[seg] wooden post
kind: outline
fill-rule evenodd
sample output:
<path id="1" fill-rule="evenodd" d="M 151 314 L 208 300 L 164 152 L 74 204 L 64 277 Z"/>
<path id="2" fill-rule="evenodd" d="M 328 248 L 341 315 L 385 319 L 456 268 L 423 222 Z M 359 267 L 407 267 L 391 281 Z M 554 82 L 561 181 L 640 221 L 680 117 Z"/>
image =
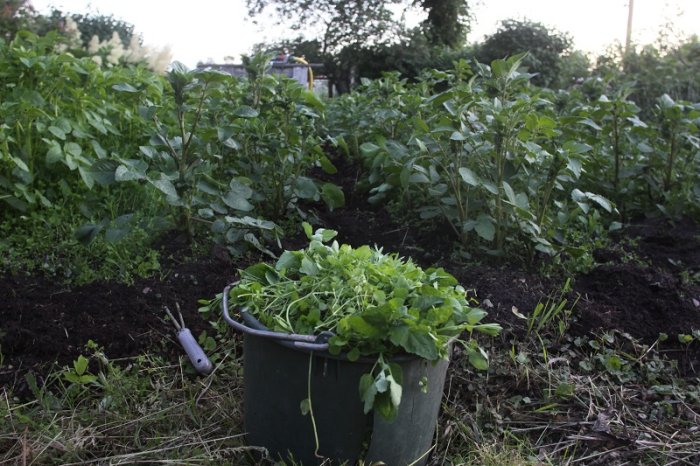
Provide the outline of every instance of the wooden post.
<path id="1" fill-rule="evenodd" d="M 634 0 L 628 0 L 628 17 L 626 35 L 625 49 L 624 53 L 626 57 L 630 51 L 632 39 L 633 14 L 634 6 Z"/>

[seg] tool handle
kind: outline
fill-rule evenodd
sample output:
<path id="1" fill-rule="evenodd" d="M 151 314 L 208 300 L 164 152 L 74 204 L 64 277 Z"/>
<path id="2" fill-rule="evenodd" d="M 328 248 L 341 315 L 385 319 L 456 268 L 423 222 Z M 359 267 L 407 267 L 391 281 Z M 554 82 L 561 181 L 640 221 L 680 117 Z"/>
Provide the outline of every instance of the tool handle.
<path id="1" fill-rule="evenodd" d="M 207 375 L 212 372 L 213 366 L 211 362 L 192 334 L 190 330 L 186 328 L 183 328 L 177 332 L 177 338 L 187 354 L 192 364 L 199 374 Z"/>

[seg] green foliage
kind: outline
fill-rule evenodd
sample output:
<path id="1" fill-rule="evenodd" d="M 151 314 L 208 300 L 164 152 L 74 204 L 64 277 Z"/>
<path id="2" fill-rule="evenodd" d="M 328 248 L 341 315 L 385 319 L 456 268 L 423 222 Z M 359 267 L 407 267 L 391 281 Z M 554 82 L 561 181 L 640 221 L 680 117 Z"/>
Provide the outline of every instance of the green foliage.
<path id="1" fill-rule="evenodd" d="M 127 22 L 116 18 L 112 15 L 104 15 L 96 13 L 80 14 L 73 14 L 65 13 L 59 10 L 53 10 L 50 15 L 52 19 L 63 21 L 69 17 L 75 21 L 81 34 L 80 38 L 84 47 L 88 45 L 93 36 L 97 36 L 100 41 L 109 41 L 112 37 L 113 33 L 117 33 L 124 46 L 128 46 L 134 35 L 134 26 Z"/>
<path id="2" fill-rule="evenodd" d="M 321 40 L 323 53 L 330 52 L 337 52 L 347 45 L 378 41 L 388 34 L 394 23 L 393 16 L 388 5 L 400 3 L 401 0 L 382 1 L 378 0 L 368 0 L 356 2 L 349 2 L 342 0 L 326 0 L 320 1 L 298 0 L 246 0 L 250 15 L 255 16 L 272 9 L 282 25 L 291 20 L 294 29 L 322 26 Z"/>
<path id="3" fill-rule="evenodd" d="M 588 159 L 584 178 L 587 184 L 596 188 L 603 195 L 615 201 L 624 218 L 657 210 L 672 216 L 695 208 L 700 190 L 697 175 L 699 145 L 697 137 L 698 105 L 682 101 L 675 101 L 667 95 L 662 95 L 658 100 L 650 118 L 644 122 L 640 117 L 640 109 L 630 97 L 633 88 L 628 85 L 617 86 L 611 82 L 601 81 L 593 84 L 606 86 L 592 94 L 590 100 L 576 93 L 571 94 L 577 99 L 570 112 L 581 124 L 578 137 L 593 148 Z"/>
<path id="4" fill-rule="evenodd" d="M 177 63 L 167 75 L 172 97 L 167 106 L 152 104 L 142 107 L 142 113 L 153 122 L 155 131 L 148 144 L 140 146 L 140 158 L 122 158 L 114 174 L 117 181 L 145 183 L 158 191 L 173 209 L 179 228 L 185 232 L 191 242 L 195 236 L 195 224 L 207 225 L 213 233 L 230 243 L 232 253 L 241 253 L 245 243 L 267 252 L 264 243 L 277 238 L 283 232 L 274 222 L 301 212 L 298 204 L 302 200 L 315 201 L 324 200 L 331 209 L 344 205 L 343 191 L 330 183 L 320 184 L 308 176 L 308 171 L 317 166 L 331 172 L 335 169 L 322 150 L 316 122 L 323 117 L 324 104 L 294 80 L 264 73 L 269 59 L 264 54 L 251 58 L 248 64 L 250 79 L 241 81 L 226 74 L 205 70 L 190 71 Z M 119 91 L 129 93 L 135 92 L 125 85 Z"/>
<path id="5" fill-rule="evenodd" d="M 567 278 L 564 284 L 556 295 L 552 296 L 548 296 L 544 303 L 540 301 L 529 315 L 525 316 L 519 313 L 517 309 L 513 307 L 513 313 L 518 317 L 525 319 L 527 322 L 527 336 L 534 334 L 539 336 L 545 333 L 552 334 L 558 342 L 565 336 L 571 322 L 573 311 L 580 297 L 579 295 L 569 306 L 569 300 L 566 296 L 572 291 L 571 283 L 571 279 Z"/>
<path id="6" fill-rule="evenodd" d="M 374 370 L 361 379 L 360 390 L 366 412 L 373 407 L 388 419 L 394 416 L 401 397 L 401 372 L 389 359 L 398 354 L 407 353 L 432 361 L 447 357 L 449 341 L 465 331 L 475 330 L 492 335 L 501 329 L 495 324 L 479 324 L 486 312 L 470 306 L 463 289 L 452 276 L 439 268 L 424 271 L 410 261 L 364 246 L 356 249 L 336 242 L 327 245 L 336 235 L 335 231 L 320 229 L 313 234 L 309 225 L 304 225 L 311 243 L 305 250 L 283 252 L 274 267 L 263 262 L 241 272 L 241 282 L 230 291 L 230 305 L 234 308 L 244 308 L 272 330 L 291 333 L 316 334 L 326 331 L 334 333 L 329 340 L 329 352 L 336 355 L 342 353 L 352 362 L 363 356 L 378 357 Z M 483 353 L 473 345 L 466 345 L 467 351 L 476 353 L 473 364 L 483 367 Z"/>
<path id="7" fill-rule="evenodd" d="M 11 252 L 3 256 L 2 269 L 16 271 L 39 271 L 63 280 L 80 283 L 96 279 L 116 279 L 129 282 L 136 276 L 150 275 L 158 268 L 157 253 L 150 250 L 150 236 L 159 220 L 157 215 L 146 221 L 142 214 L 134 215 L 133 210 L 140 201 L 153 202 L 140 188 L 124 189 L 113 185 L 120 159 L 136 153 L 148 137 L 148 122 L 139 115 L 139 105 L 162 98 L 162 79 L 140 67 L 103 69 L 90 59 L 82 59 L 53 51 L 61 41 L 54 33 L 42 38 L 22 31 L 12 42 L 0 44 L 0 59 L 3 69 L 0 103 L 3 117 L 0 123 L 0 200 L 4 206 L 0 211 L 0 222 L 8 233 L 5 242 Z M 74 230 L 84 243 L 94 239 L 101 230 L 106 236 L 85 251 L 74 238 Z M 126 85 L 134 92 L 115 92 Z M 149 212 L 149 204 L 141 207 L 142 212 Z M 44 236 L 50 231 L 51 241 Z"/>
<path id="8" fill-rule="evenodd" d="M 600 75 L 612 75 L 619 84 L 626 83 L 630 86 L 630 100 L 634 101 L 640 109 L 642 118 L 649 118 L 653 113 L 659 98 L 666 93 L 674 100 L 696 102 L 700 101 L 700 89 L 697 78 L 700 68 L 700 43 L 697 36 L 693 35 L 678 44 L 670 44 L 662 40 L 655 44 L 644 45 L 640 50 L 634 49 L 625 54 L 619 49 L 611 49 L 598 58 L 596 73 Z"/>
<path id="9" fill-rule="evenodd" d="M 30 2 L 26 0 L 4 0 L 2 3 L 2 9 L 0 12 L 0 38 L 7 40 L 12 40 L 16 33 L 22 30 L 34 29 L 35 23 L 35 12 Z"/>
<path id="10" fill-rule="evenodd" d="M 568 52 L 571 46 L 572 40 L 568 35 L 546 27 L 543 24 L 526 20 L 518 20 L 510 19 L 502 21 L 497 32 L 487 37 L 476 52 L 476 58 L 483 63 L 490 63 L 495 60 L 522 53 L 528 51 L 528 56 L 524 59 L 523 64 L 531 73 L 535 73 L 533 83 L 547 87 L 557 82 L 561 67 L 562 56 Z"/>
<path id="11" fill-rule="evenodd" d="M 565 231 L 597 208 L 613 213 L 614 207 L 600 195 L 575 188 L 590 146 L 579 142 L 573 129 L 567 122 L 559 120 L 554 103 L 530 88 L 528 82 L 531 76 L 520 71 L 522 55 L 505 60 L 495 60 L 491 66 L 477 65 L 475 72 L 464 62 L 457 63 L 453 71 L 428 73 L 416 85 L 409 85 L 393 74 L 368 85 L 359 93 L 337 101 L 339 109 L 330 111 L 330 117 L 338 116 L 338 136 L 353 143 L 369 170 L 370 202 L 381 202 L 391 198 L 403 204 L 404 210 L 424 220 L 437 219 L 445 220 L 458 239 L 473 252 L 480 249 L 493 254 L 515 254 L 530 262 L 537 251 L 550 255 L 576 253 L 579 244 Z M 346 123 L 342 115 L 350 110 L 365 117 L 360 122 Z"/>
<path id="12" fill-rule="evenodd" d="M 162 83 L 158 77 L 140 68 L 118 68 L 103 71 L 92 60 L 75 58 L 69 55 L 52 53 L 57 39 L 55 35 L 40 38 L 28 33 L 22 33 L 9 44 L 0 43 L 0 62 L 3 70 L 0 102 L 3 118 L 0 124 L 0 156 L 3 162 L 0 168 L 0 199 L 13 208 L 23 212 L 51 205 L 67 191 L 98 191 L 111 182 L 116 165 L 114 157 L 137 152 L 140 140 L 145 134 L 145 121 L 138 115 L 138 105 L 144 100 L 159 100 L 162 90 Z M 129 80 L 132 87 L 142 89 L 139 95 L 113 92 L 112 87 Z"/>
<path id="13" fill-rule="evenodd" d="M 467 32 L 469 32 L 470 20 L 468 1 L 462 0 L 419 0 L 418 2 L 422 8 L 428 12 L 427 18 L 423 23 L 423 27 L 426 35 L 432 44 L 437 45 L 443 45 L 451 47 L 457 47 L 463 45 L 466 39 Z"/>
<path id="14" fill-rule="evenodd" d="M 185 232 L 190 242 L 194 238 L 193 211 L 199 202 L 196 197 L 198 184 L 202 182 L 205 176 L 211 173 L 212 154 L 196 136 L 210 95 L 210 88 L 223 81 L 224 76 L 215 72 L 200 73 L 197 79 L 181 65 L 176 63 L 168 74 L 167 79 L 173 91 L 174 109 L 173 121 L 170 126 L 162 123 L 155 113 L 157 107 L 153 106 L 143 111 L 154 120 L 157 132 L 151 140 L 151 146 L 141 146 L 141 151 L 148 161 L 138 160 L 120 165 L 115 173 L 117 181 L 145 180 L 164 194 L 167 202 L 178 210 L 178 224 Z M 246 203 L 243 207 L 248 205 L 245 198 L 236 200 L 240 204 Z M 122 92 L 133 92 L 129 88 L 122 88 Z"/>
<path id="15" fill-rule="evenodd" d="M 618 84 L 614 79 L 589 78 L 567 90 L 554 92 L 531 85 L 532 76 L 519 69 L 527 56 L 518 56 L 486 65 L 457 62 L 452 70 L 425 72 L 415 84 L 395 74 L 386 74 L 380 80 L 364 82 L 357 92 L 332 101 L 328 111 L 330 133 L 348 155 L 359 159 L 369 174 L 358 185 L 358 191 L 369 192 L 370 203 L 392 202 L 410 222 L 439 221 L 450 228 L 467 251 L 519 257 L 528 264 L 540 253 L 553 257 L 554 263 L 577 271 L 591 268 L 593 244 L 603 244 L 608 231 L 620 228 L 619 221 L 656 212 L 673 217 L 698 209 L 698 105 L 661 95 L 649 120 L 641 120 L 639 107 L 629 98 L 633 87 Z"/>
<path id="16" fill-rule="evenodd" d="M 586 54 L 579 50 L 575 50 L 565 55 L 561 56 L 560 67 L 558 81 L 554 83 L 554 88 L 559 89 L 567 89 L 587 78 L 591 76 L 592 63 Z"/>
<path id="17" fill-rule="evenodd" d="M 137 277 L 148 277 L 161 272 L 158 252 L 153 249 L 153 234 L 159 227 L 142 214 L 136 215 L 101 226 L 95 233 L 90 244 L 84 245 L 75 237 L 75 233 L 88 225 L 99 226 L 100 222 L 93 223 L 94 219 L 85 216 L 87 205 L 83 205 L 83 213 L 74 211 L 72 206 L 62 205 L 9 219 L 0 224 L 0 269 L 0 273 L 42 275 L 58 281 L 79 285 L 95 281 L 111 280 L 132 284 Z M 125 196 L 125 202 L 136 202 L 138 197 Z M 105 234 L 97 235 L 102 230 Z"/>
<path id="18" fill-rule="evenodd" d="M 139 66 L 103 69 L 92 60 L 55 52 L 62 39 L 53 33 L 41 38 L 23 31 L 10 44 L 0 43 L 0 61 L 3 67 L 0 107 L 4 116 L 0 123 L 0 200 L 4 205 L 2 222 L 9 222 L 13 215 L 24 214 L 37 221 L 45 211 L 47 222 L 61 222 L 61 236 L 53 245 L 73 243 L 72 234 L 65 234 L 69 224 L 80 242 L 89 244 L 104 235 L 105 244 L 112 244 L 144 228 L 159 230 L 175 223 L 193 240 L 197 224 L 207 226 L 218 240 L 228 242 L 233 253 L 241 253 L 249 244 L 267 252 L 265 244 L 281 235 L 281 230 L 272 220 L 286 219 L 288 215 L 305 215 L 298 202 L 323 200 L 332 209 L 342 207 L 345 199 L 341 189 L 330 183 L 318 183 L 307 175 L 316 166 L 331 173 L 336 169 L 322 151 L 318 128 L 324 116 L 324 104 L 292 79 L 266 75 L 263 69 L 251 80 L 239 80 L 231 76 L 206 70 L 189 71 L 177 64 L 165 79 Z M 34 259 L 18 253 L 8 257 L 7 269 L 37 270 Z M 126 278 L 133 274 L 129 263 L 120 264 Z M 253 67 L 265 62 L 264 55 L 253 59 Z M 122 255 L 114 260 L 128 262 L 131 258 Z M 146 263 L 152 259 L 139 255 Z"/>
<path id="19" fill-rule="evenodd" d="M 87 372 L 88 364 L 88 359 L 81 355 L 73 362 L 73 368 L 66 370 L 63 375 L 67 381 L 73 384 L 86 385 L 97 381 L 97 376 L 94 375 Z"/>
<path id="20" fill-rule="evenodd" d="M 403 0 L 350 2 L 334 1 L 309 2 L 305 0 L 247 0 L 251 14 L 258 15 L 270 9 L 274 9 L 281 23 L 286 24 L 293 18 L 290 29 L 318 28 L 318 24 L 325 24 L 325 31 L 308 40 L 300 36 L 296 39 L 282 41 L 268 45 L 258 44 L 255 49 L 277 52 L 286 48 L 296 55 L 306 57 L 311 63 L 323 63 L 323 73 L 329 78 L 331 89 L 338 89 L 340 94 L 349 92 L 359 77 L 378 78 L 384 71 L 400 71 L 404 76 L 415 77 L 425 68 L 448 68 L 453 58 L 466 54 L 461 48 L 465 43 L 470 24 L 469 3 L 464 0 L 417 0 L 409 2 Z M 396 19 L 390 8 L 393 4 L 417 6 L 427 14 L 419 27 L 407 29 L 401 20 Z"/>
<path id="21" fill-rule="evenodd" d="M 402 388 L 403 380 L 402 369 L 398 364 L 385 361 L 384 356 L 380 354 L 374 369 L 369 373 L 363 374 L 360 380 L 359 389 L 360 398 L 363 402 L 363 409 L 366 414 L 374 409 L 384 418 L 388 420 L 394 419 L 398 413 L 398 409 L 402 396 Z"/>
<path id="22" fill-rule="evenodd" d="M 357 74 L 363 78 L 376 79 L 381 78 L 383 74 L 391 72 L 399 72 L 402 76 L 411 80 L 415 80 L 426 70 L 432 69 L 445 70 L 450 69 L 454 62 L 474 56 L 470 47 L 449 47 L 445 45 L 433 44 L 421 29 L 416 28 L 403 33 L 397 41 L 366 46 L 357 53 L 354 62 L 357 68 Z"/>
<path id="23" fill-rule="evenodd" d="M 320 129 L 325 116 L 325 105 L 314 95 L 306 90 L 295 81 L 278 76 L 259 74 L 258 78 L 249 82 L 252 92 L 242 92 L 254 97 L 249 103 L 260 116 L 241 120 L 234 137 L 240 145 L 240 159 L 237 171 L 250 177 L 257 192 L 255 200 L 263 213 L 274 220 L 279 220 L 297 208 L 300 200 L 317 201 L 321 198 L 333 207 L 340 207 L 343 203 L 333 188 L 321 186 L 309 176 L 310 169 L 317 167 L 328 173 L 333 173 L 336 169 L 322 150 Z"/>

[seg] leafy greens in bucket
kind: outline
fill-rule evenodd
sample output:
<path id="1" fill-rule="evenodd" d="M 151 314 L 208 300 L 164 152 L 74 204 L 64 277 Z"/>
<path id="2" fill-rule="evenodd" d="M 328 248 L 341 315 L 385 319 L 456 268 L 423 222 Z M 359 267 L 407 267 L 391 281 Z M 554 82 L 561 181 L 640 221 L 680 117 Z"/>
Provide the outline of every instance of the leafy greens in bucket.
<path id="1" fill-rule="evenodd" d="M 498 334 L 499 325 L 480 323 L 486 312 L 470 305 L 465 290 L 454 277 L 440 268 L 421 269 L 411 261 L 365 246 L 355 248 L 332 241 L 337 232 L 321 228 L 314 233 L 309 224 L 303 225 L 310 242 L 307 249 L 283 252 L 275 265 L 261 263 L 243 270 L 239 284 L 230 291 L 230 305 L 235 308 L 244 308 L 269 328 L 276 331 L 313 335 L 327 330 L 335 335 L 329 339 L 329 352 L 335 355 L 344 353 L 351 362 L 362 356 L 378 358 L 372 372 L 364 376 L 360 383 L 360 394 L 367 412 L 374 408 L 387 419 L 395 417 L 401 396 L 401 375 L 399 366 L 390 362 L 392 356 L 407 353 L 432 361 L 448 357 L 448 342 L 466 331 L 470 333 L 474 330 L 491 335 Z M 471 340 L 465 346 L 472 364 L 481 370 L 487 367 L 486 354 Z"/>

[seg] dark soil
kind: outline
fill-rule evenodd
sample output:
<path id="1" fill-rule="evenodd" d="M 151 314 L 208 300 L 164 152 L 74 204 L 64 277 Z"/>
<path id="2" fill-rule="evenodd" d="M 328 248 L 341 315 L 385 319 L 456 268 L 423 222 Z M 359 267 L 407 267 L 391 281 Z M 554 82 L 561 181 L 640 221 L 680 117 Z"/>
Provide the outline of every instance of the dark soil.
<path id="1" fill-rule="evenodd" d="M 111 359 L 127 358 L 153 349 L 172 358 L 181 352 L 172 338 L 173 328 L 164 319 L 163 305 L 173 308 L 179 302 L 188 327 L 196 334 L 209 326 L 197 313 L 197 300 L 212 297 L 235 277 L 236 270 L 261 259 L 257 257 L 235 262 L 219 251 L 194 259 L 184 244 L 169 239 L 162 255 L 164 276 L 140 280 L 132 286 L 114 283 L 97 283 L 76 287 L 65 286 L 42 277 L 24 278 L 5 276 L 0 278 L 0 351 L 4 358 L 0 370 L 0 385 L 12 386 L 17 395 L 28 394 L 24 375 L 28 370 L 45 375 L 51 364 L 66 365 L 82 353 L 89 339 L 97 342 Z M 611 248 L 595 252 L 598 265 L 592 272 L 574 278 L 574 290 L 570 297 L 580 294 L 571 331 L 577 335 L 616 329 L 649 343 L 653 342 L 661 332 L 668 334 L 670 351 L 679 333 L 687 334 L 700 327 L 700 226 L 689 219 L 674 223 L 659 219 L 649 219 L 625 228 Z M 538 303 L 559 290 L 565 277 L 545 278 L 522 271 L 508 264 L 470 265 L 450 257 L 452 245 L 449 231 L 441 225 L 430 225 L 423 229 L 395 223 L 384 208 L 367 205 L 363 196 L 354 194 L 355 179 L 352 167 L 338 167 L 345 177 L 337 180 L 346 193 L 347 208 L 317 214 L 322 226 L 339 230 L 339 241 L 356 245 L 371 244 L 414 259 L 422 266 L 439 265 L 453 273 L 465 287 L 472 290 L 489 313 L 488 320 L 501 323 L 505 328 L 504 337 L 523 332 L 524 321 L 513 314 L 513 308 L 524 314 L 530 313 Z M 678 352 L 697 366 L 700 352 L 694 350 Z M 305 242 L 298 237 L 288 239 L 287 248 L 298 248 Z M 165 336 L 170 337 L 170 343 L 162 345 Z"/>
<path id="2" fill-rule="evenodd" d="M 235 277 L 236 267 L 224 254 L 216 253 L 196 260 L 188 259 L 193 254 L 178 238 L 168 238 L 162 248 L 162 264 L 165 275 L 140 280 L 132 286 L 116 283 L 95 283 L 74 287 L 62 285 L 43 277 L 24 278 L 5 276 L 0 279 L 0 349 L 4 358 L 0 371 L 0 386 L 11 386 L 18 395 L 27 395 L 28 389 L 24 376 L 29 371 L 37 372 L 39 378 L 48 372 L 54 363 L 60 367 L 71 363 L 78 355 L 87 353 L 85 346 L 91 339 L 103 348 L 106 355 L 113 360 L 135 356 L 161 345 L 165 337 L 173 337 L 176 329 L 165 319 L 164 305 L 174 311 L 179 303 L 186 324 L 195 336 L 209 327 L 197 312 L 199 299 L 211 298 Z M 157 349 L 161 353 L 174 355 L 178 350 L 174 343 Z"/>

